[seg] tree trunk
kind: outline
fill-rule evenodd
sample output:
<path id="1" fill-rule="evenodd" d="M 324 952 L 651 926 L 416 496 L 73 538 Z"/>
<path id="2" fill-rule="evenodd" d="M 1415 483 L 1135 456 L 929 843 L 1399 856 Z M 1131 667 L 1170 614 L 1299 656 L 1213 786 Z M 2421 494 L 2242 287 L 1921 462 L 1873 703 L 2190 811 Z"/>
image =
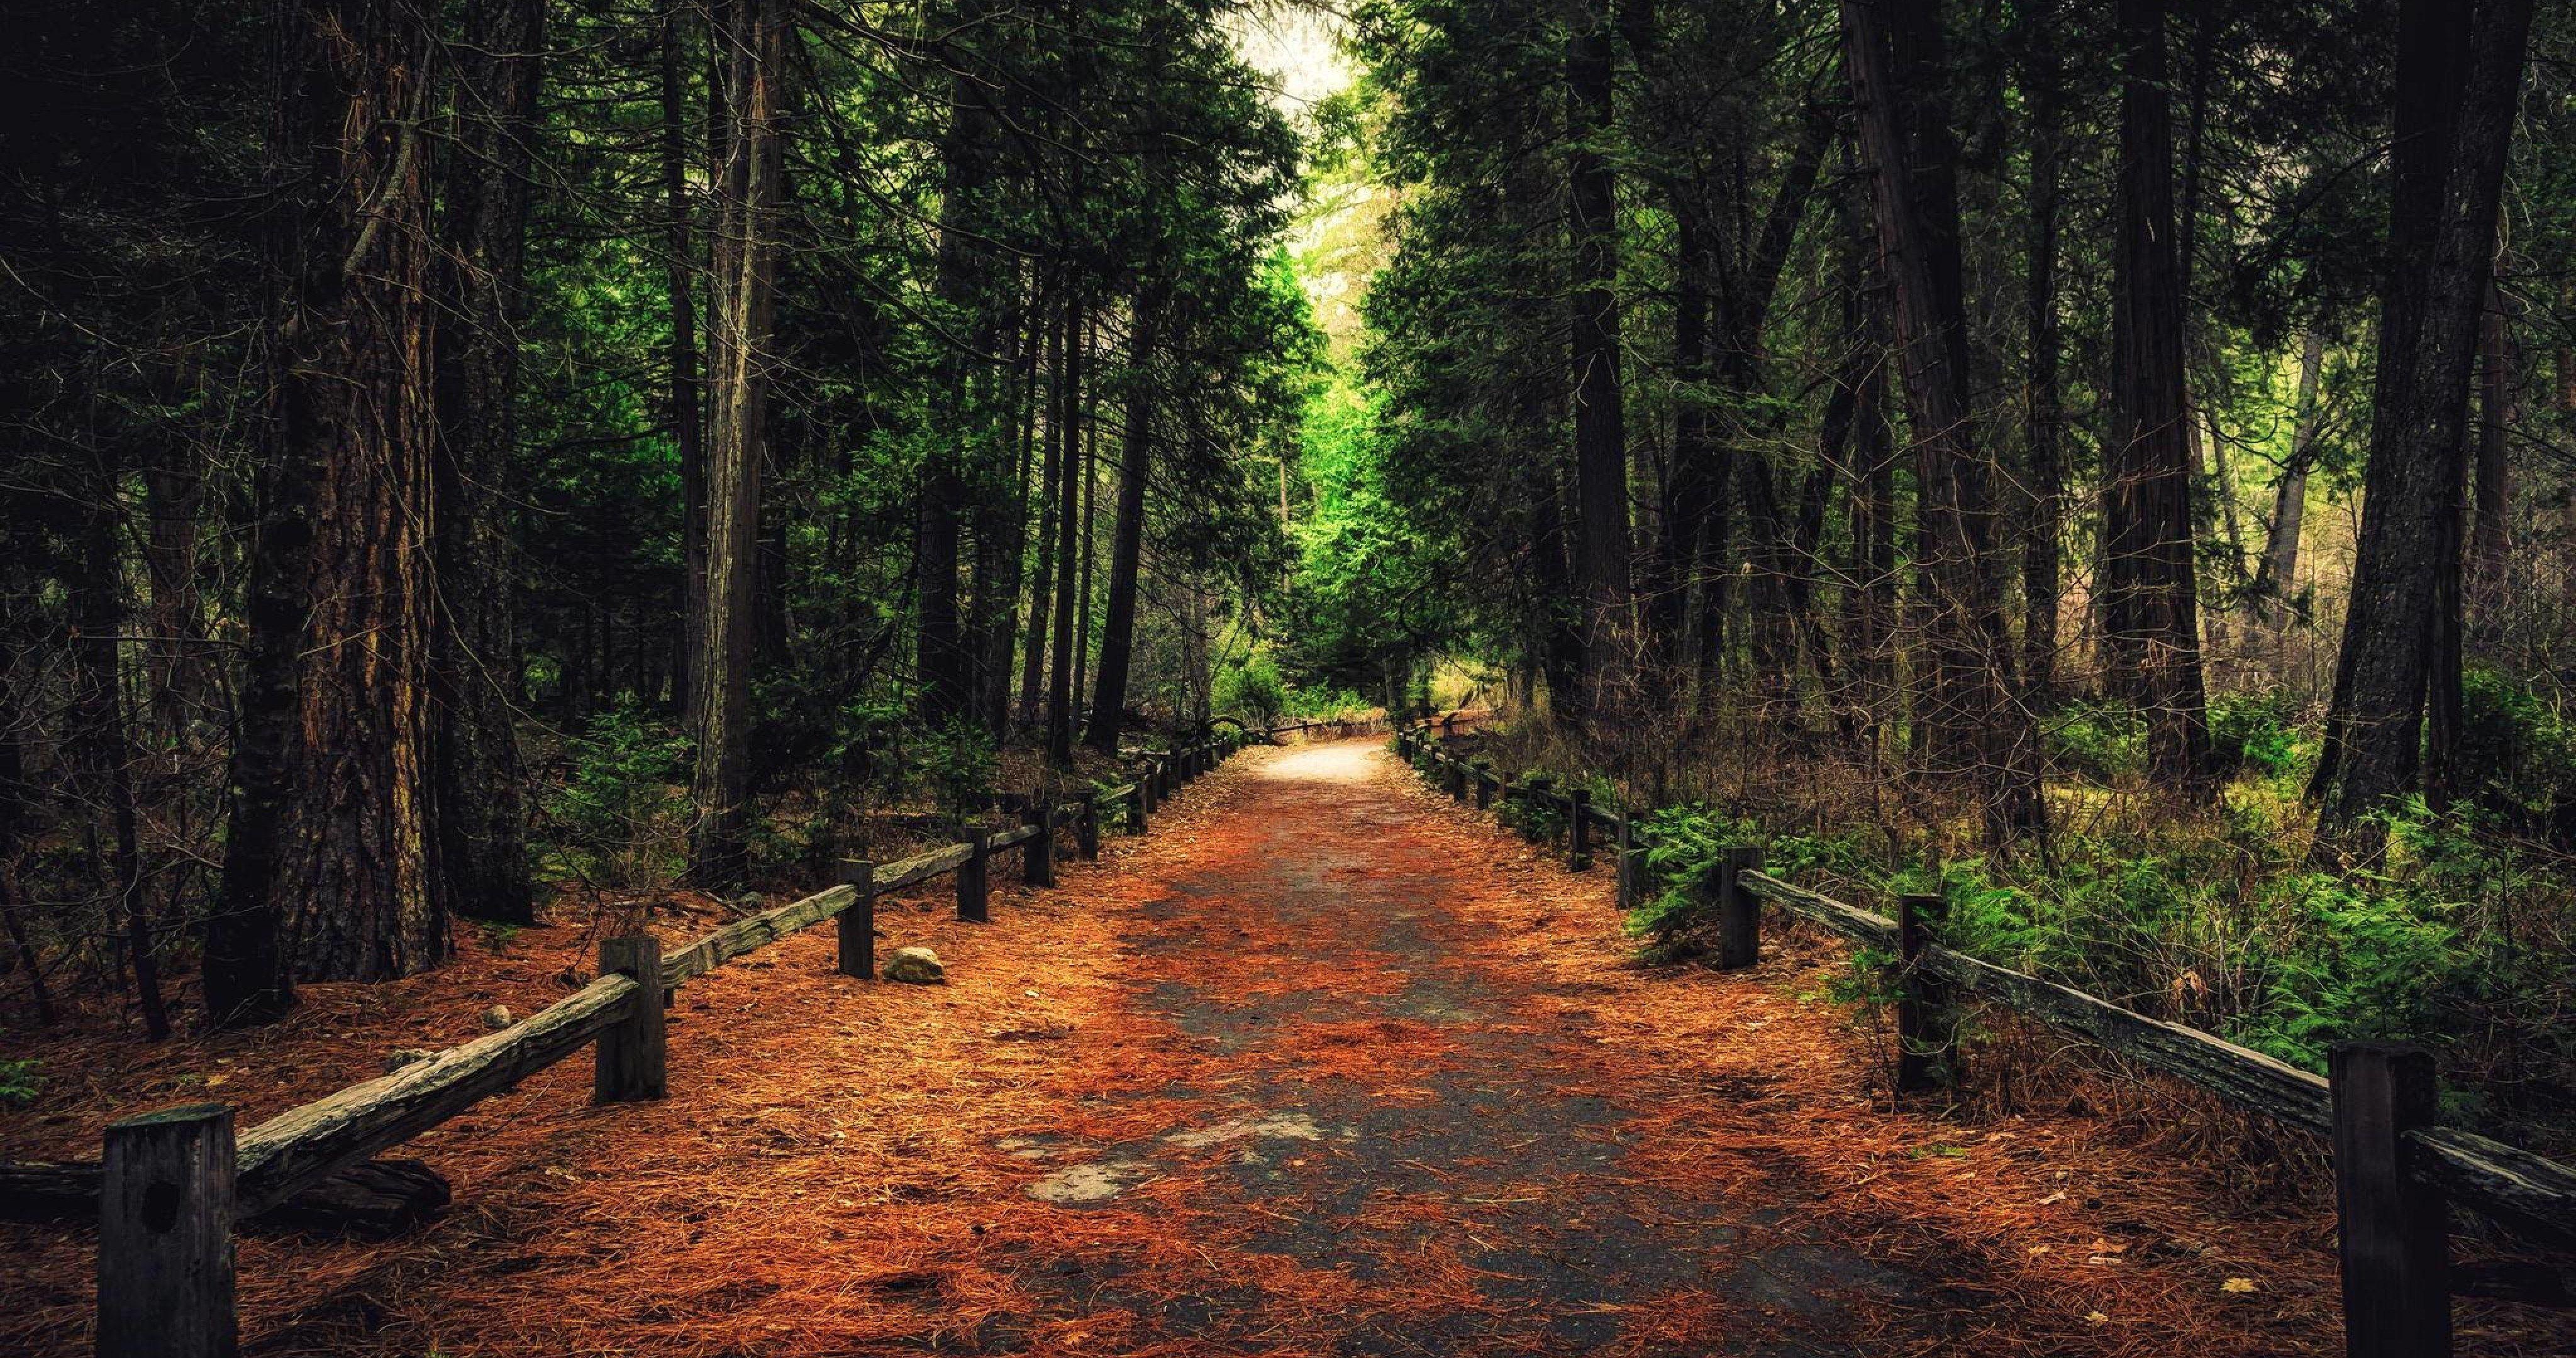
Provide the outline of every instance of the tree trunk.
<path id="1" fill-rule="evenodd" d="M 2065 420 L 2060 382 L 2061 345 L 2057 276 L 2064 105 L 2059 66 L 2062 32 L 2052 5 L 2047 23 L 2027 18 L 2023 44 L 2030 174 L 2027 229 L 2026 341 L 2028 352 L 2025 439 L 2026 522 L 2023 533 L 2023 680 L 2033 710 L 2044 713 L 2055 706 L 2064 482 L 2063 428 Z"/>
<path id="2" fill-rule="evenodd" d="M 2509 447 L 2512 428 L 2518 418 L 2515 348 L 2506 300 L 2500 288 L 2491 284 L 2481 327 L 2479 437 L 2475 471 L 2475 512 L 2469 554 L 2470 605 L 2481 638 L 2491 638 L 2498 632 L 2506 599 L 2507 568 L 2512 540 L 2513 485 Z"/>
<path id="3" fill-rule="evenodd" d="M 1135 307 L 1126 403 L 1126 424 L 1109 583 L 1098 672 L 1085 744 L 1103 755 L 1115 755 L 1128 694 L 1147 486 L 1152 467 L 1153 365 L 1161 298 L 1140 294 Z"/>
<path id="4" fill-rule="evenodd" d="M 788 0 L 730 0 L 722 19 L 729 149 L 718 191 L 709 354 L 710 416 L 705 612 L 698 629 L 703 642 L 694 667 L 703 688 L 697 714 L 691 876 L 705 886 L 739 883 L 748 870 L 749 682 L 755 638 L 754 593 L 776 274 L 782 164 L 780 119 L 790 37 Z"/>
<path id="5" fill-rule="evenodd" d="M 2175 242 L 2165 0 L 2121 0 L 2117 9 L 2122 66 L 2117 243 L 2113 263 L 2113 423 L 2106 461 L 2104 523 L 2109 633 L 2114 655 L 2129 668 L 2119 679 L 2147 716 L 2150 773 L 2167 786 L 2205 788 L 2210 765 L 2197 613 L 2189 410 L 2185 397 L 2183 330 L 2185 306 Z"/>
<path id="6" fill-rule="evenodd" d="M 1036 720 L 1041 710 L 1041 697 L 1051 636 L 1051 615 L 1056 607 L 1055 571 L 1061 485 L 1065 478 L 1064 461 L 1066 358 L 1066 331 L 1071 328 L 1073 308 L 1068 302 L 1057 315 L 1046 318 L 1044 343 L 1047 398 L 1039 414 L 1044 422 L 1038 500 L 1040 517 L 1036 541 L 1037 557 L 1029 594 L 1028 620 L 1022 654 L 1018 708 L 1024 720 Z"/>
<path id="7" fill-rule="evenodd" d="M 1942 37 L 1930 7 L 1844 0 L 1842 14 L 1846 61 L 1860 115 L 1860 143 L 1869 167 L 1882 273 L 1894 289 L 1897 351 L 1918 459 L 1920 570 L 1926 600 L 1929 664 L 1924 721 L 1933 771 L 1972 776 L 1984 785 L 1983 808 L 1990 839 L 2044 827 L 2044 807 L 2039 794 L 2036 732 L 2027 709 L 2015 700 L 2011 652 L 2001 613 L 2002 564 L 1993 548 L 1993 517 L 1968 392 L 1968 358 L 1955 179 L 1958 147 L 1937 95 Z"/>
<path id="8" fill-rule="evenodd" d="M 687 176 L 685 45 L 681 26 L 685 0 L 663 0 L 660 61 L 660 167 L 665 205 L 666 292 L 669 320 L 667 400 L 682 482 L 682 607 L 678 643 L 673 654 L 673 691 L 687 727 L 695 730 L 697 690 L 693 668 L 704 641 L 696 629 L 706 613 L 705 529 L 707 498 L 705 431 L 702 416 L 695 291 L 699 275 L 692 239 L 693 210 Z"/>
<path id="9" fill-rule="evenodd" d="M 522 768 L 513 727 L 521 667 L 516 632 L 517 577 L 507 507 L 516 499 L 518 330 L 525 313 L 524 259 L 545 11 L 544 0 L 474 0 L 466 14 L 467 40 L 459 48 L 459 119 L 444 196 L 448 324 L 440 331 L 438 385 L 443 455 L 437 461 L 437 571 L 444 622 L 436 637 L 432 896 L 442 914 L 519 923 L 535 921 L 526 842 Z"/>
<path id="10" fill-rule="evenodd" d="M 1620 309 L 1616 289 L 1619 247 L 1615 184 L 1606 149 L 1613 132 L 1613 29 L 1605 0 L 1586 0 L 1577 13 L 1568 41 L 1567 80 L 1576 137 L 1568 166 L 1573 259 L 1571 319 L 1579 532 L 1576 583 L 1583 607 L 1584 679 L 1574 698 L 1573 716 L 1582 717 L 1605 686 L 1619 683 L 1618 648 L 1623 644 L 1631 581 L 1627 464 L 1620 367 Z"/>
<path id="11" fill-rule="evenodd" d="M 160 443 L 148 457 L 144 473 L 146 508 L 150 521 L 143 552 L 149 589 L 153 637 L 146 652 L 154 724 L 162 740 L 175 750 L 187 742 L 190 723 L 211 719 L 216 696 L 209 693 L 209 663 L 204 654 L 205 607 L 198 581 L 200 521 L 205 511 L 204 451 L 195 441 L 175 439 Z"/>
<path id="12" fill-rule="evenodd" d="M 1090 470 L 1081 439 L 1088 343 L 1083 306 L 1076 304 L 1067 307 L 1061 342 L 1063 365 L 1058 374 L 1055 415 L 1062 464 L 1055 508 L 1052 653 L 1047 700 L 1047 748 L 1049 761 L 1058 768 L 1070 766 L 1080 684 L 1083 625 L 1080 610 L 1088 610 L 1089 521 L 1087 511 Z M 1085 558 L 1077 571 L 1077 551 Z M 1077 574 L 1084 588 L 1077 594 Z"/>
<path id="13" fill-rule="evenodd" d="M 313 0 L 287 8 L 278 153 L 289 161 L 275 239 L 279 299 L 273 449 L 246 609 L 251 634 L 236 734 L 221 900 L 209 921 L 205 992 L 217 1023 L 256 1022 L 291 1004 L 291 979 L 384 979 L 423 970 L 445 955 L 449 933 L 429 890 L 430 546 L 435 533 L 431 267 L 426 120 L 430 90 L 414 15 L 383 0 Z"/>
<path id="14" fill-rule="evenodd" d="M 172 1030 L 159 978 L 157 950 L 144 891 L 133 768 L 140 756 L 132 739 L 124 694 L 123 634 L 126 615 L 122 542 L 127 529 L 114 476 L 104 467 L 93 489 L 83 530 L 81 568 L 71 591 L 77 630 L 70 717 L 80 776 L 77 786 L 85 820 L 94 828 L 97 814 L 106 814 L 114 845 L 108 853 L 92 855 L 104 870 L 105 886 L 114 903 L 109 918 L 122 932 L 147 1037 L 158 1042 Z"/>
<path id="15" fill-rule="evenodd" d="M 1677 672 L 1688 658 L 1690 598 L 1703 581 L 1703 547 L 1713 533 L 1721 545 L 1726 532 L 1707 407 L 1702 387 L 1709 377 L 1707 329 L 1712 248 L 1700 216 L 1675 194 L 1669 209 L 1675 222 L 1675 289 L 1673 301 L 1672 367 L 1676 386 L 1671 467 L 1665 482 L 1655 574 L 1646 608 L 1659 662 Z"/>
<path id="16" fill-rule="evenodd" d="M 2300 610 L 2293 610 L 2309 473 L 2322 420 L 2318 388 L 2325 353 L 2323 331 L 2312 327 L 2303 338 L 2295 407 L 2292 449 L 2275 488 L 2275 501 L 2262 560 L 2258 564 L 2252 594 L 2275 631 L 2285 630 Z"/>
<path id="17" fill-rule="evenodd" d="M 961 523 L 979 501 L 977 481 L 987 454 L 988 413 L 975 408 L 976 373 L 991 345 L 987 276 L 996 264 L 980 246 L 978 216 L 988 177 L 987 157 L 996 134 L 985 81 L 961 67 L 950 78 L 950 119 L 940 148 L 943 172 L 936 285 L 946 323 L 964 328 L 965 346 L 949 339 L 939 378 L 937 446 L 931 452 L 924 473 L 917 529 L 917 670 L 921 719 L 935 731 L 969 715 L 975 689 L 976 643 L 960 605 Z M 982 0 L 961 0 L 954 15 L 954 32 L 978 40 L 984 12 Z"/>
<path id="18" fill-rule="evenodd" d="M 986 728 L 998 746 L 1009 734 L 1012 660 L 1019 641 L 1019 606 L 1028 546 L 1029 471 L 1037 432 L 1037 367 L 1042 334 L 1048 329 L 1045 297 L 1030 296 L 1023 323 L 1014 326 L 1020 348 L 1011 374 L 1010 421 L 1006 427 L 1016 451 L 1000 485 L 990 486 L 979 501 L 978 522 L 979 701 Z"/>
<path id="19" fill-rule="evenodd" d="M 2310 793 L 2322 804 L 2311 859 L 2321 867 L 2378 856 L 2385 832 L 2373 816 L 2416 785 L 2428 707 L 2437 765 L 2446 759 L 2458 709 L 2457 616 L 2466 419 L 2480 318 L 2487 297 L 2500 195 L 2532 20 L 2532 0 L 2481 0 L 2468 10 L 2431 0 L 2405 0 L 2400 9 L 2388 259 L 2363 506 L 2352 588 L 2323 748 Z"/>
<path id="20" fill-rule="evenodd" d="M 1094 580 L 1097 553 L 1096 522 L 1098 496 L 1100 423 L 1096 403 L 1099 398 L 1096 382 L 1082 390 L 1080 434 L 1083 442 L 1081 498 L 1080 575 L 1077 600 L 1072 621 L 1073 664 L 1069 716 L 1079 715 L 1089 699 Z M 1096 322 L 1087 329 L 1083 366 L 1087 372 L 1098 355 Z"/>

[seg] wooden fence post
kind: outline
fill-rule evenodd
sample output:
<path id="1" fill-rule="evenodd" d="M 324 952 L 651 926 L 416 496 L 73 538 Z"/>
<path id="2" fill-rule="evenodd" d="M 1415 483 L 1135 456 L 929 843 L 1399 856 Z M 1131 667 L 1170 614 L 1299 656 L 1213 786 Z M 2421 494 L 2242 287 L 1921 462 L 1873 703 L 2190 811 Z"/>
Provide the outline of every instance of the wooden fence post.
<path id="1" fill-rule="evenodd" d="M 1132 833 L 1140 836 L 1147 833 L 1150 808 L 1152 804 L 1151 795 L 1144 781 L 1141 777 L 1133 786 L 1130 796 L 1130 812 L 1133 824 Z"/>
<path id="2" fill-rule="evenodd" d="M 1033 798 L 1033 804 L 1026 816 L 1027 822 L 1034 830 L 1034 836 L 1026 842 L 1024 849 L 1024 883 L 1031 886 L 1048 887 L 1056 886 L 1055 869 L 1055 812 L 1053 806 Z"/>
<path id="3" fill-rule="evenodd" d="M 1086 796 L 1078 804 L 1076 826 L 1077 851 L 1084 861 L 1093 861 L 1098 858 L 1100 841 L 1097 798 L 1095 794 Z"/>
<path id="4" fill-rule="evenodd" d="M 1637 856 L 1632 815 L 1623 804 L 1616 813 L 1614 862 L 1616 886 L 1615 899 L 1617 908 L 1624 912 L 1636 907 L 1638 893 L 1638 873 L 1642 865 Z"/>
<path id="5" fill-rule="evenodd" d="M 1490 763 L 1484 760 L 1478 760 L 1473 762 L 1474 803 L 1477 810 L 1482 811 L 1490 809 L 1493 790 L 1490 780 Z"/>
<path id="6" fill-rule="evenodd" d="M 1589 846 L 1590 791 L 1576 787 L 1568 793 L 1567 869 L 1574 872 L 1586 871 L 1592 865 Z"/>
<path id="7" fill-rule="evenodd" d="M 1927 974 L 1919 963 L 1946 908 L 1943 896 L 1928 894 L 1903 895 L 1898 902 L 1900 965 L 1898 973 L 1897 1034 L 1899 1046 L 1896 1085 L 1899 1092 L 1916 1092 L 1949 1086 L 1956 1081 L 1956 1052 L 1947 984 Z"/>
<path id="8" fill-rule="evenodd" d="M 1760 870 L 1764 863 L 1764 851 L 1758 846 L 1737 846 L 1726 849 L 1720 863 L 1717 901 L 1718 947 L 1717 966 L 1724 970 L 1758 965 L 1760 948 L 1759 901 L 1739 880 L 1741 873 Z"/>
<path id="9" fill-rule="evenodd" d="M 1444 789 L 1454 802 L 1464 803 L 1466 799 L 1466 770 L 1454 760 L 1444 760 L 1442 766 Z"/>
<path id="10" fill-rule="evenodd" d="M 1545 775 L 1536 775 L 1525 780 L 1525 806 L 1533 811 L 1547 805 L 1553 801 L 1553 778 Z M 1542 842 L 1535 830 L 1536 816 L 1525 816 L 1523 820 L 1522 836 L 1526 842 L 1535 845 Z"/>
<path id="11" fill-rule="evenodd" d="M 836 922 L 837 940 L 836 970 L 841 974 L 861 979 L 874 980 L 875 898 L 873 885 L 874 863 L 862 860 L 846 860 L 843 866 L 843 882 L 856 890 L 855 900 L 839 914 Z"/>
<path id="12" fill-rule="evenodd" d="M 599 974 L 623 973 L 638 985 L 624 1018 L 601 1032 L 595 1043 L 594 1104 L 663 1099 L 667 1093 L 665 1013 L 659 940 L 646 934 L 602 940 L 599 953 Z"/>
<path id="13" fill-rule="evenodd" d="M 955 873 L 957 918 L 962 921 L 982 923 L 989 921 L 988 904 L 989 833 L 978 830 L 971 833 L 968 840 L 970 855 Z"/>
<path id="14" fill-rule="evenodd" d="M 220 1104 L 194 1104 L 115 1120 L 104 1132 L 98 1256 L 96 1352 L 103 1358 L 231 1358 L 236 1352 L 234 1228 L 236 1156 L 232 1109 Z"/>
<path id="15" fill-rule="evenodd" d="M 2431 1054 L 2419 1048 L 2391 1043 L 2351 1042 L 2334 1045 L 2330 1053 L 2333 1167 L 2338 1211 L 2340 1271 L 2348 1358 L 2447 1358 L 2451 1345 L 2446 1208 L 2442 1191 L 2411 1173 L 2405 1133 L 2434 1123 L 2438 1109 L 2437 1079 Z"/>

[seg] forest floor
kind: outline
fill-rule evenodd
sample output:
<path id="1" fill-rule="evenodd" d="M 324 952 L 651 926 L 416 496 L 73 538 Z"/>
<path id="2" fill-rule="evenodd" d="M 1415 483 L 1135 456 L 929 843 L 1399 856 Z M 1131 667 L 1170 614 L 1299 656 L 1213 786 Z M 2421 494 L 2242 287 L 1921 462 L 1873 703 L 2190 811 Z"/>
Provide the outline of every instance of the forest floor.
<path id="1" fill-rule="evenodd" d="M 430 1227 L 390 1242 L 252 1235 L 239 1251 L 245 1353 L 794 1355 L 933 1351 L 1086 1354 L 2283 1354 L 2340 1352 L 2330 1218 L 2309 1194 L 2246 1199 L 2218 1160 L 2140 1141 L 2131 1118 L 1890 1110 L 1872 1037 L 1824 995 L 1843 954 L 1792 932 L 1749 972 L 1640 966 L 1618 926 L 1607 869 L 1576 875 L 1434 795 L 1371 741 L 1248 752 L 1173 800 L 1144 839 L 1111 839 L 1098 867 L 1068 866 L 1060 890 L 997 892 L 990 925 L 956 923 L 938 892 L 880 907 L 881 944 L 937 947 L 950 982 L 917 988 L 835 977 L 829 930 L 816 930 L 689 985 L 673 1013 L 667 1102 L 591 1108 L 586 1061 L 567 1062 L 410 1146 L 453 1181 L 457 1201 Z M 492 1002 L 532 1010 L 584 975 L 582 932 L 566 926 L 476 948 L 437 976 L 388 987 L 317 987 L 297 1016 L 261 1034 L 167 1044 L 37 1044 L 56 1081 L 32 1110 L 0 1119 L 0 1156 L 94 1153 L 98 1125 L 120 1110 L 181 1098 L 235 1098 L 247 1122 L 367 1074 L 391 1048 L 455 1041 Z M 0 1353 L 86 1352 L 92 1236 L 82 1227 L 0 1226 Z M 2464 1303 L 2462 1353 L 2565 1353 L 2573 1332 Z"/>

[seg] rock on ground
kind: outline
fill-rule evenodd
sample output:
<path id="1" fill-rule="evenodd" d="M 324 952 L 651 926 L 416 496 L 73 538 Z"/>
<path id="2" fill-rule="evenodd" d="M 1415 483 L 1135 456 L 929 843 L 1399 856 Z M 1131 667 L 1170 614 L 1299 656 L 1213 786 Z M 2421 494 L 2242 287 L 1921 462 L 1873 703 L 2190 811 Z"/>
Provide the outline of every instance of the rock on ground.
<path id="1" fill-rule="evenodd" d="M 889 981 L 917 984 L 935 984 L 944 982 L 944 968 L 934 951 L 926 947 L 910 946 L 896 949 L 881 970 L 882 978 Z"/>

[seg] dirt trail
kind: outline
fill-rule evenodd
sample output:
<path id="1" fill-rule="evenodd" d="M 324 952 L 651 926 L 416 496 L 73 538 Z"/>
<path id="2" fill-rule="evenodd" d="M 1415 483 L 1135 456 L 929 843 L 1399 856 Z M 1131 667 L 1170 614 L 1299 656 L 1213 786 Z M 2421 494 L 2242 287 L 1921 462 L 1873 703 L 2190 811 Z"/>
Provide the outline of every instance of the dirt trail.
<path id="1" fill-rule="evenodd" d="M 809 1354 L 913 1352 L 1423 1354 L 2293 1353 L 2339 1351 L 2328 1256 L 2313 1214 L 2210 1218 L 2211 1193 L 2171 1157 L 2125 1151 L 2092 1120 L 1958 1122 L 1888 1110 L 1869 1090 L 1870 1047 L 1818 993 L 1833 954 L 1791 939 L 1749 974 L 1636 967 L 1610 908 L 1607 870 L 1573 876 L 1427 791 L 1372 742 L 1248 752 L 1168 805 L 1146 839 L 1115 839 L 1099 868 L 1068 868 L 1060 891 L 1003 893 L 988 926 L 956 924 L 936 895 L 883 907 L 884 946 L 930 942 L 951 968 L 947 987 L 868 986 L 832 976 L 825 929 L 691 986 L 676 1011 L 669 1102 L 601 1109 L 585 1106 L 586 1071 L 562 1067 L 415 1146 L 457 1182 L 457 1207 L 425 1234 L 381 1244 L 246 1240 L 241 1282 L 248 1353 Z M 0 1350 L 83 1352 L 87 1263 L 78 1231 L 7 1228 L 0 1254 L 40 1248 L 6 1290 L 30 1307 L 0 1322 Z"/>

